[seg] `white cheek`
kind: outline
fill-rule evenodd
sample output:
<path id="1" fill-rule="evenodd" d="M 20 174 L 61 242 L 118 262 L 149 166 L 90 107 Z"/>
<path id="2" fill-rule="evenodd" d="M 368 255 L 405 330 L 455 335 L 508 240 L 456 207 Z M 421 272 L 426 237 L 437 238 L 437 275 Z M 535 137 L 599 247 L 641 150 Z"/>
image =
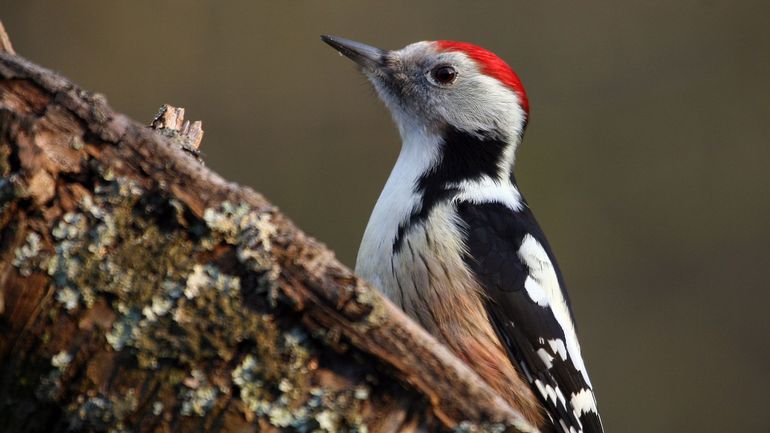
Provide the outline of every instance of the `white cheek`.
<path id="1" fill-rule="evenodd" d="M 448 90 L 445 98 L 438 99 L 435 108 L 445 120 L 454 126 L 467 131 L 485 131 L 494 128 L 500 130 L 508 137 L 518 137 L 522 133 L 524 126 L 525 114 L 521 108 L 518 95 L 497 80 L 482 74 L 470 72 L 459 77 L 455 88 Z"/>

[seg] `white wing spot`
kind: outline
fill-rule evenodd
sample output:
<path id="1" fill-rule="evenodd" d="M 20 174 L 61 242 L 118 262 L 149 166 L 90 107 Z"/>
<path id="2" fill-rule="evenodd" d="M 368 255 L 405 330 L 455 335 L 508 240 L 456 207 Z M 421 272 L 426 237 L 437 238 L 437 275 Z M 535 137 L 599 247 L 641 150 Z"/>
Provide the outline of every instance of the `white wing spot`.
<path id="1" fill-rule="evenodd" d="M 555 403 L 557 403 L 556 391 L 555 390 L 552 386 L 548 385 L 546 385 L 545 390 L 546 388 L 547 396 L 549 399 Z"/>
<path id="2" fill-rule="evenodd" d="M 537 353 L 545 365 L 547 369 L 548 369 L 552 368 L 553 364 L 552 362 L 554 358 L 544 349 L 540 347 L 537 351 Z"/>
<path id="3" fill-rule="evenodd" d="M 544 384 L 540 379 L 535 379 L 535 384 L 538 390 L 543 397 L 547 400 L 551 400 L 555 404 L 560 404 L 564 407 L 566 407 L 566 400 L 563 394 L 558 386 L 552 386 L 549 384 Z"/>
<path id="4" fill-rule="evenodd" d="M 564 395 L 561 391 L 559 387 L 558 386 L 555 388 L 557 395 L 557 396 L 562 405 L 562 406 L 566 407 L 566 399 Z"/>
<path id="5" fill-rule="evenodd" d="M 541 306 L 548 306 L 549 301 L 546 293 L 540 284 L 534 279 L 529 275 L 525 280 L 524 286 L 530 298 L 536 303 Z"/>
<path id="6" fill-rule="evenodd" d="M 547 341 L 550 345 L 551 349 L 554 354 L 558 354 L 563 360 L 567 361 L 567 352 L 563 340 L 559 339 L 552 339 Z"/>
<path id="7" fill-rule="evenodd" d="M 576 370 L 580 371 L 586 384 L 591 385 L 580 351 L 579 345 L 567 303 L 563 296 L 555 269 L 542 245 L 532 236 L 532 235 L 528 234 L 523 237 L 518 253 L 519 258 L 529 267 L 529 275 L 525 282 L 525 287 L 531 299 L 539 305 L 549 307 L 562 330 L 565 338 L 565 345 L 572 363 Z M 527 284 L 530 280 L 535 281 L 542 290 L 538 291 L 533 283 Z"/>
<path id="8" fill-rule="evenodd" d="M 590 413 L 588 412 L 598 413 L 593 392 L 587 387 L 576 393 L 571 394 L 570 403 L 573 409 L 575 416 L 579 418 L 584 413 Z"/>

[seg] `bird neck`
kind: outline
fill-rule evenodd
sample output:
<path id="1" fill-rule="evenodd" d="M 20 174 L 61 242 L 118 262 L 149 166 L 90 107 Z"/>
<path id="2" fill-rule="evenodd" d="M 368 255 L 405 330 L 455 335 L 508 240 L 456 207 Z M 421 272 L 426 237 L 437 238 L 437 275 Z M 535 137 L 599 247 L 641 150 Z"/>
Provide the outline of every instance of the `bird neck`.
<path id="1" fill-rule="evenodd" d="M 504 133 L 496 130 L 482 131 L 467 131 L 451 126 L 447 126 L 441 132 L 436 142 L 438 147 L 434 153 L 438 156 L 433 159 L 433 164 L 421 177 L 418 182 L 418 188 L 427 189 L 432 186 L 450 187 L 459 183 L 479 181 L 486 178 L 503 183 L 510 179 L 512 174 L 516 147 L 519 141 L 519 136 L 511 139 Z M 404 148 L 412 146 L 412 142 L 404 140 Z"/>
<path id="2" fill-rule="evenodd" d="M 393 243 L 394 250 L 398 250 L 402 244 L 403 237 L 411 227 L 426 220 L 436 206 L 451 201 L 467 201 L 477 203 L 495 202 L 505 204 L 513 210 L 521 210 L 522 199 L 513 179 L 513 159 L 518 138 L 514 141 L 505 140 L 504 135 L 493 131 L 482 131 L 470 132 L 447 126 L 440 134 L 424 136 L 405 137 L 401 153 L 380 199 L 391 203 L 385 208 L 393 208 L 395 199 L 410 209 L 404 209 Z M 401 200 L 397 198 L 399 194 L 390 194 L 400 188 Z M 390 190 L 389 184 L 400 185 Z"/>
<path id="3" fill-rule="evenodd" d="M 449 128 L 441 133 L 431 133 L 424 129 L 416 129 L 406 133 L 402 132 L 403 143 L 399 156 L 378 199 L 366 228 L 357 260 L 356 271 L 364 275 L 374 276 L 378 257 L 389 260 L 392 254 L 399 252 L 412 228 L 425 222 L 437 206 L 454 201 L 465 201 L 475 203 L 500 203 L 515 211 L 523 209 L 523 200 L 512 180 L 513 156 L 518 141 L 508 142 L 491 133 L 469 133 L 453 128 Z"/>

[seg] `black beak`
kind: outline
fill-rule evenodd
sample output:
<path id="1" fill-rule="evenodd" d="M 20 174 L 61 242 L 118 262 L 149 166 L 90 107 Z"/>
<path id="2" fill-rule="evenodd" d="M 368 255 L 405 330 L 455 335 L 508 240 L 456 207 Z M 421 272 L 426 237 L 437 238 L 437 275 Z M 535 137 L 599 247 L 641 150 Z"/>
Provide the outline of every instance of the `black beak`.
<path id="1" fill-rule="evenodd" d="M 377 70 L 383 67 L 385 58 L 387 51 L 357 42 L 334 36 L 322 35 L 321 40 L 334 48 L 341 54 L 356 62 L 360 67 L 372 70 Z"/>

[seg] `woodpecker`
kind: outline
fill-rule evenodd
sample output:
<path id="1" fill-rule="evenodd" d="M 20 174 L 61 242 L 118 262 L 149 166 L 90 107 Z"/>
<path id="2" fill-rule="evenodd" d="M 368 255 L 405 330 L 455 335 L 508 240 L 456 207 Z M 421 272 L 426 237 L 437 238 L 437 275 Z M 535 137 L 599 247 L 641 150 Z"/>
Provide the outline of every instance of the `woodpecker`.
<path id="1" fill-rule="evenodd" d="M 595 433 L 603 431 L 592 386 L 582 356 L 576 333 L 572 310 L 554 254 L 518 187 L 514 175 L 514 153 L 524 134 L 529 116 L 529 102 L 519 77 L 500 57 L 485 49 L 469 43 L 442 40 L 417 42 L 392 52 L 334 36 L 322 36 L 322 40 L 359 66 L 391 113 L 402 138 L 401 151 L 365 229 L 356 264 L 356 272 L 375 286 L 463 360 L 542 432 Z"/>

